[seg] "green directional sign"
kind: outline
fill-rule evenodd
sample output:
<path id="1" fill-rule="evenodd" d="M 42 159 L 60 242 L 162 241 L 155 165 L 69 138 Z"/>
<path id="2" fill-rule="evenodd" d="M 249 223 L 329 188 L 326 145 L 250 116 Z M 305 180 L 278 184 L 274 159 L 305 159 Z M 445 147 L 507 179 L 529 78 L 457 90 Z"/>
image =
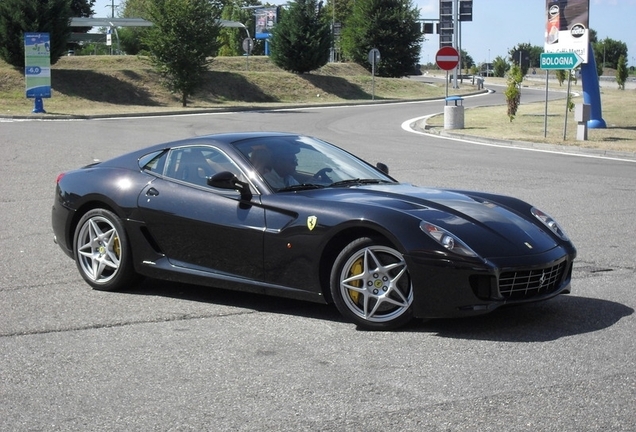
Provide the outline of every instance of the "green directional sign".
<path id="1" fill-rule="evenodd" d="M 578 67 L 583 61 L 582 57 L 573 52 L 569 52 L 565 53 L 541 53 L 540 58 L 540 68 L 547 70 L 569 70 Z"/>

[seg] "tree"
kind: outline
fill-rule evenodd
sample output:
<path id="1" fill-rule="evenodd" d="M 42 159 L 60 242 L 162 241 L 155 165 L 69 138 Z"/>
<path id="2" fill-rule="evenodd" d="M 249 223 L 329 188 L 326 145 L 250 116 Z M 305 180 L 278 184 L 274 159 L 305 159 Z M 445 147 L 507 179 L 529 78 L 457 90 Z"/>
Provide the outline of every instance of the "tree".
<path id="1" fill-rule="evenodd" d="M 333 40 L 332 42 L 334 50 L 334 59 L 340 59 L 342 54 L 341 41 L 341 31 L 343 23 L 345 23 L 351 15 L 356 0 L 327 0 L 326 13 L 323 14 L 323 18 L 328 22 L 331 29 L 332 23 L 334 27 L 332 30 Z"/>
<path id="2" fill-rule="evenodd" d="M 200 83 L 209 63 L 208 58 L 215 56 L 218 50 L 218 37 L 220 29 L 219 17 L 222 9 L 220 3 L 216 3 L 209 0 L 151 0 L 148 12 L 150 19 L 153 23 L 143 41 L 148 47 L 150 60 L 161 75 L 167 88 L 172 91 L 181 95 L 182 107 L 187 106 L 187 99 L 195 90 Z"/>
<path id="3" fill-rule="evenodd" d="M 356 0 L 327 0 L 327 10 L 324 16 L 331 22 L 332 18 L 336 22 L 342 23 L 346 21 L 352 13 L 354 4 Z"/>
<path id="4" fill-rule="evenodd" d="M 504 77 L 506 73 L 510 68 L 510 64 L 502 57 L 501 56 L 497 56 L 493 61 L 492 63 L 493 73 L 495 77 Z"/>
<path id="5" fill-rule="evenodd" d="M 329 25 L 321 17 L 322 12 L 319 8 L 316 0 L 296 0 L 290 4 L 289 9 L 285 10 L 273 30 L 271 40 L 271 59 L 278 66 L 288 71 L 302 74 L 319 68 L 325 65 L 329 59 L 329 52 L 331 45 L 331 34 Z"/>
<path id="6" fill-rule="evenodd" d="M 627 45 L 623 42 L 618 41 L 608 38 L 602 40 L 593 44 L 593 49 L 595 53 L 595 61 L 603 67 L 608 68 L 617 69 L 618 63 L 620 56 L 625 56 L 627 59 L 627 52 L 628 54 Z"/>
<path id="7" fill-rule="evenodd" d="M 567 76 L 566 73 L 566 71 L 562 69 L 558 69 L 560 70 L 556 70 L 555 75 L 558 81 L 560 86 L 562 86 Z"/>
<path id="8" fill-rule="evenodd" d="M 419 10 L 415 8 L 410 0 L 356 0 L 351 14 L 345 23 L 342 32 L 342 48 L 346 57 L 370 70 L 372 66 L 368 63 L 368 54 L 371 49 L 376 48 L 380 51 L 381 58 L 376 70 L 380 76 L 393 77 L 402 77 L 412 70 L 419 60 L 422 35 L 417 21 L 419 17 Z"/>
<path id="9" fill-rule="evenodd" d="M 466 51 L 462 49 L 461 52 L 461 67 L 468 71 L 471 67 L 475 66 L 474 60 L 473 59 Z"/>
<path id="10" fill-rule="evenodd" d="M 521 93 L 520 86 L 524 76 L 519 65 L 513 65 L 508 75 L 507 87 L 504 93 L 507 101 L 507 112 L 510 122 L 512 122 L 516 115 L 520 102 Z"/>
<path id="11" fill-rule="evenodd" d="M 625 89 L 625 83 L 628 77 L 629 73 L 627 67 L 627 63 L 624 55 L 621 55 L 618 61 L 616 73 L 616 80 L 620 89 L 623 90 Z"/>
<path id="12" fill-rule="evenodd" d="M 66 51 L 66 45 L 71 32 L 70 21 L 71 15 L 70 0 L 1 0 L 0 5 L 0 58 L 16 68 L 23 68 L 25 63 L 24 44 L 23 36 L 25 32 L 41 32 L 50 34 L 50 58 L 51 64 L 55 64 Z"/>
<path id="13" fill-rule="evenodd" d="M 95 0 L 72 0 L 70 5 L 72 13 L 72 16 L 77 17 L 89 17 L 94 14 L 93 6 L 94 7 Z"/>
<path id="14" fill-rule="evenodd" d="M 540 56 L 543 51 L 543 47 L 538 46 L 534 46 L 528 43 L 520 43 L 516 46 L 509 50 L 509 54 L 512 64 L 520 66 L 521 72 L 524 77 L 526 75 L 530 67 L 538 67 L 540 64 Z"/>
<path id="15" fill-rule="evenodd" d="M 222 12 L 221 18 L 227 20 L 239 22 L 243 24 L 249 29 L 254 27 L 254 17 L 253 10 L 248 7 L 257 5 L 258 0 L 228 0 L 225 5 Z M 219 56 L 238 56 L 243 55 L 244 51 L 242 47 L 242 42 L 248 36 L 244 28 L 222 28 L 220 32 L 220 45 Z"/>
<path id="16" fill-rule="evenodd" d="M 94 13 L 93 7 L 96 0 L 71 0 L 71 5 L 70 3 L 72 17 L 91 17 Z M 73 27 L 72 30 L 73 33 L 88 33 L 93 27 Z M 78 50 L 77 49 L 79 45 L 76 41 L 71 43 L 68 43 L 68 47 Z"/>
<path id="17" fill-rule="evenodd" d="M 123 27 L 118 30 L 120 48 L 127 54 L 135 55 L 148 50 L 143 41 L 150 29 L 146 27 Z M 126 0 L 121 13 L 121 18 L 138 18 L 149 19 L 150 0 Z"/>

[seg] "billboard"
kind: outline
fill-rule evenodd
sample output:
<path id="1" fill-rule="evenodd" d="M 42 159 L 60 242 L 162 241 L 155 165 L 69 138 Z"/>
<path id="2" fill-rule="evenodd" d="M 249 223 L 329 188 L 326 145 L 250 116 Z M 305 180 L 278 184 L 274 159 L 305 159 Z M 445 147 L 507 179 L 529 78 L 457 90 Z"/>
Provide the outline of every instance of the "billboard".
<path id="1" fill-rule="evenodd" d="M 583 58 L 583 62 L 587 64 L 588 58 L 589 32 L 589 0 L 546 0 L 546 19 L 544 52 L 549 53 L 565 53 L 574 52 Z"/>
<path id="2" fill-rule="evenodd" d="M 51 98 L 51 77 L 50 54 L 50 33 L 24 33 L 25 69 L 26 98 Z"/>
<path id="3" fill-rule="evenodd" d="M 273 7 L 274 8 L 267 8 L 257 9 L 255 12 L 255 39 L 265 39 L 269 37 L 273 28 L 277 21 L 277 8 Z"/>

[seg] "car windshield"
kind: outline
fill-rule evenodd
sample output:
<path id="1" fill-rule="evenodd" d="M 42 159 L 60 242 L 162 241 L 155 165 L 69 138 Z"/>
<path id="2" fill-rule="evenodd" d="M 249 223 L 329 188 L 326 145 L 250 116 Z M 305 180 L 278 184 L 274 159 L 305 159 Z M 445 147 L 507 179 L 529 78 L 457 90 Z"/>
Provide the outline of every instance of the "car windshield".
<path id="1" fill-rule="evenodd" d="M 254 175 L 259 175 L 270 185 L 273 190 L 280 191 L 306 189 L 324 187 L 340 187 L 374 183 L 395 182 L 389 176 L 345 151 L 323 141 L 308 137 L 300 136 L 269 136 L 244 140 L 234 143 L 235 147 L 252 163 L 254 170 Z"/>

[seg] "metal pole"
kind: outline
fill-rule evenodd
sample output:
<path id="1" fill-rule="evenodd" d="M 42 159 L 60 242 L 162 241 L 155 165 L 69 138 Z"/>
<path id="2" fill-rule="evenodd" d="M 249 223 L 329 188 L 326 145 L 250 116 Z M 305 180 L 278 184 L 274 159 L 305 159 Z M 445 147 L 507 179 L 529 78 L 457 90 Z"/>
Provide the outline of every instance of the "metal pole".
<path id="1" fill-rule="evenodd" d="M 372 99 L 374 102 L 375 98 L 375 70 L 376 60 L 376 56 L 375 52 L 373 52 L 372 71 Z"/>
<path id="2" fill-rule="evenodd" d="M 335 62 L 335 0 L 332 0 L 332 29 L 331 27 L 332 32 L 331 51 L 331 62 Z"/>
<path id="3" fill-rule="evenodd" d="M 450 71 L 446 70 L 446 88 L 445 97 L 448 98 L 449 92 L 448 94 L 449 82 L 449 72 Z"/>
<path id="4" fill-rule="evenodd" d="M 459 73 L 458 74 L 460 78 L 460 82 L 463 83 L 462 72 L 463 63 L 462 62 L 462 51 L 461 49 L 462 45 L 462 41 L 461 20 L 458 20 L 458 51 L 459 55 L 458 68 Z M 458 14 L 459 16 L 459 12 L 458 10 Z"/>
<path id="5" fill-rule="evenodd" d="M 458 46 L 458 28 L 459 4 L 459 0 L 454 0 L 453 9 L 453 32 L 454 40 L 453 45 L 456 49 Z M 458 65 L 455 67 L 454 76 L 453 88 L 458 89 L 458 70 L 459 62 Z M 461 52 L 460 54 L 460 62 L 461 60 Z"/>
<path id="6" fill-rule="evenodd" d="M 568 82 L 567 93 L 566 104 L 565 119 L 564 123 L 563 140 L 565 141 L 566 139 L 567 125 L 569 106 L 570 97 L 571 81 L 571 73 L 568 73 Z"/>
<path id="7" fill-rule="evenodd" d="M 545 94 L 545 100 L 544 121 L 544 138 L 548 137 L 547 136 L 547 125 L 548 105 L 548 92 L 549 76 L 549 72 L 550 71 L 546 70 Z"/>

